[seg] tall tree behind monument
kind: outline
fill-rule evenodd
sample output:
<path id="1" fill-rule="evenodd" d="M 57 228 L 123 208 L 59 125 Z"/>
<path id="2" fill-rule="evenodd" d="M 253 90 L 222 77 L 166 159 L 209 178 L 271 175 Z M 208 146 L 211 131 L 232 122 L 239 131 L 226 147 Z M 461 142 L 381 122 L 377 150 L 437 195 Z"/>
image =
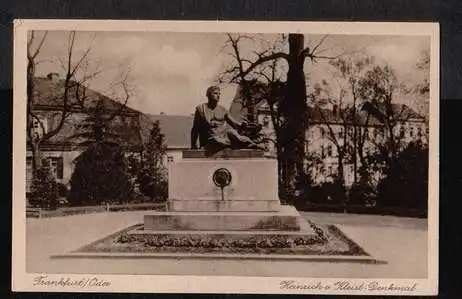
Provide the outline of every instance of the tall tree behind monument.
<path id="1" fill-rule="evenodd" d="M 305 155 L 305 130 L 308 124 L 307 103 L 307 84 L 304 69 L 304 64 L 307 57 L 313 60 L 320 58 L 330 59 L 334 57 L 317 55 L 317 51 L 322 44 L 326 37 L 322 38 L 313 48 L 305 47 L 305 38 L 303 34 L 291 33 L 282 37 L 282 43 L 290 45 L 288 53 L 273 45 L 260 52 L 253 52 L 257 56 L 253 60 L 243 56 L 240 50 L 239 43 L 244 39 L 254 39 L 250 37 L 241 35 L 235 36 L 228 34 L 228 43 L 232 49 L 231 54 L 236 64 L 225 70 L 222 77 L 227 78 L 227 82 L 237 83 L 243 87 L 245 102 L 253 103 L 251 97 L 251 79 L 258 79 L 264 72 L 261 68 L 268 67 L 274 60 L 284 60 L 288 66 L 285 94 L 278 106 L 283 123 L 279 126 L 278 139 L 279 144 L 277 147 L 282 179 L 284 183 L 283 189 L 291 193 L 295 186 L 297 177 L 303 174 L 304 170 L 303 163 Z"/>
<path id="2" fill-rule="evenodd" d="M 167 171 L 163 161 L 166 151 L 165 137 L 161 130 L 159 122 L 158 120 L 153 123 L 149 133 L 148 139 L 144 145 L 142 156 L 142 168 L 137 176 L 137 180 L 141 192 L 152 199 L 162 200 L 168 198 L 167 181 Z"/>

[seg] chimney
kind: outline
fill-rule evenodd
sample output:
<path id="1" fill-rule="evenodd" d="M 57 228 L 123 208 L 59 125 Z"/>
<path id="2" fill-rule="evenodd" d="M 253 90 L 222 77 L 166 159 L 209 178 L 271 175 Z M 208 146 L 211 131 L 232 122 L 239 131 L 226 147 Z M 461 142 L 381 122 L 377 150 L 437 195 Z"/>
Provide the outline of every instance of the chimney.
<path id="1" fill-rule="evenodd" d="M 53 82 L 55 82 L 55 83 L 59 81 L 60 77 L 58 73 L 54 72 L 52 72 L 48 74 L 47 77 L 47 78 Z"/>

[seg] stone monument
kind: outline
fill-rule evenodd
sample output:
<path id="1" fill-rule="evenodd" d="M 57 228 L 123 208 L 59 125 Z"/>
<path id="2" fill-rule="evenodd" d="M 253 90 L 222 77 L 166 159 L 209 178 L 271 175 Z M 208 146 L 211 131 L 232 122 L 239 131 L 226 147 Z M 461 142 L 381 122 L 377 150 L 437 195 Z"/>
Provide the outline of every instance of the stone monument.
<path id="1" fill-rule="evenodd" d="M 316 237 L 316 233 L 308 221 L 301 217 L 294 207 L 281 205 L 278 195 L 278 186 L 277 159 L 265 157 L 259 133 L 260 128 L 253 117 L 252 123 L 235 121 L 222 106 L 218 105 L 219 88 L 212 87 L 207 90 L 208 102 L 196 107 L 194 122 L 191 132 L 191 149 L 183 151 L 183 160 L 169 165 L 168 170 L 169 196 L 167 212 L 150 212 L 144 215 L 144 233 L 164 231 L 186 235 L 209 234 L 213 232 L 223 237 L 279 235 L 288 233 L 310 237 Z M 199 138 L 200 147 L 195 144 Z"/>

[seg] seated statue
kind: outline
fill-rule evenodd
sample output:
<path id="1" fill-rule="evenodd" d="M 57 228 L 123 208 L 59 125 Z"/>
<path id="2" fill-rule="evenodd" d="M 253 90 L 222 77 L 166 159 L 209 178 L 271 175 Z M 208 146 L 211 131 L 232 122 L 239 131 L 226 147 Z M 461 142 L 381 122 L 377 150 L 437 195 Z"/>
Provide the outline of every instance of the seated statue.
<path id="1" fill-rule="evenodd" d="M 197 138 L 201 148 L 213 151 L 218 151 L 225 148 L 242 149 L 260 149 L 264 150 L 264 146 L 259 144 L 247 136 L 239 133 L 242 129 L 244 132 L 248 122 L 239 122 L 231 117 L 227 110 L 222 106 L 218 104 L 221 93 L 220 88 L 216 86 L 212 86 L 207 89 L 206 94 L 208 101 L 197 106 L 195 110 L 193 126 L 191 130 L 191 149 L 197 149 Z"/>

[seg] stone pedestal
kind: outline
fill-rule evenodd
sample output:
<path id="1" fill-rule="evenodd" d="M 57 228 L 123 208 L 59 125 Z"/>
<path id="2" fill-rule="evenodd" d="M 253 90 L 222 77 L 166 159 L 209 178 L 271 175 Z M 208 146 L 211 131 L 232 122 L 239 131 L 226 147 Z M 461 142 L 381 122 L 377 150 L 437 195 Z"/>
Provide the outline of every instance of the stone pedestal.
<path id="1" fill-rule="evenodd" d="M 168 169 L 169 177 L 169 206 L 172 211 L 189 211 L 193 212 L 208 211 L 222 212 L 229 211 L 241 212 L 250 211 L 273 212 L 279 211 L 280 206 L 278 196 L 277 161 L 273 159 L 267 159 L 256 154 L 249 158 L 253 154 L 244 152 L 232 151 L 225 156 L 215 157 L 201 157 L 201 151 L 193 158 L 185 158 L 179 162 L 170 164 Z M 219 169 L 225 169 L 229 171 L 231 178 L 229 185 L 222 189 L 213 182 L 213 174 Z M 192 155 L 191 151 L 187 151 L 184 156 Z"/>
<path id="2" fill-rule="evenodd" d="M 250 234 L 276 234 L 294 232 L 311 236 L 316 236 L 315 232 L 306 220 L 301 217 L 296 209 L 290 206 L 281 206 L 278 196 L 278 185 L 277 160 L 263 157 L 263 152 L 254 150 L 225 150 L 218 153 L 212 154 L 202 150 L 188 150 L 183 153 L 183 160 L 169 165 L 168 170 L 169 189 L 168 212 L 149 212 L 144 215 L 144 232 L 162 232 L 169 231 L 184 234 L 194 234 L 211 231 L 227 234 L 238 232 L 246 232 Z M 219 170 L 225 173 L 225 177 L 221 178 L 225 185 L 220 185 L 220 181 L 216 175 Z"/>

